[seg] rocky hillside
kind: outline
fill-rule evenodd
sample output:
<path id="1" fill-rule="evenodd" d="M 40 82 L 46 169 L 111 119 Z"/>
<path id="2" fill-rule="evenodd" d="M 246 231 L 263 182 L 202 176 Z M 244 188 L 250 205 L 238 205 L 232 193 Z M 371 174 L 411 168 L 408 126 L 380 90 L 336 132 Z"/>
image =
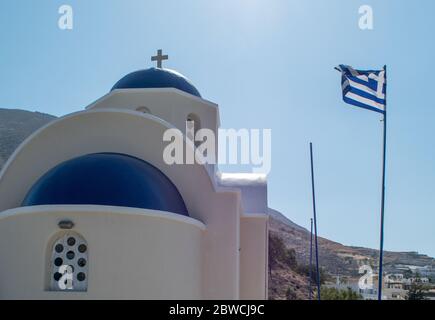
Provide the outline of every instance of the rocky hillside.
<path id="1" fill-rule="evenodd" d="M 287 247 L 281 237 L 273 231 L 269 235 L 269 298 L 276 300 L 306 300 L 309 296 L 309 279 L 305 271 L 299 265 L 296 258 L 295 250 Z"/>
<path id="2" fill-rule="evenodd" d="M 309 247 L 310 235 L 309 231 L 292 222 L 277 211 L 270 209 L 270 231 L 271 237 L 277 237 L 281 239 L 287 250 L 293 251 L 296 259 L 296 267 L 293 265 L 276 267 L 276 264 L 271 266 L 271 273 L 269 276 L 269 297 L 272 299 L 285 299 L 285 290 L 289 287 L 293 290 L 297 289 L 297 286 L 304 288 L 308 286 L 308 277 L 304 277 L 300 278 L 300 269 L 307 266 L 309 262 Z M 318 240 L 319 244 L 319 260 L 322 268 L 324 268 L 324 280 L 334 281 L 334 276 L 338 275 L 342 278 L 354 279 L 359 277 L 358 271 L 361 264 L 368 264 L 376 269 L 379 255 L 379 251 L 374 249 L 348 246 L 320 237 Z M 435 266 L 435 259 L 428 256 L 414 252 L 392 252 L 386 251 L 384 254 L 384 268 L 386 272 L 394 272 L 396 265 L 400 264 L 422 266 L 430 265 Z M 291 279 L 293 276 L 304 282 L 300 282 L 296 285 L 292 283 Z M 276 241 L 270 241 L 270 252 L 273 252 Z M 274 270 L 276 275 L 274 280 Z"/>
<path id="3" fill-rule="evenodd" d="M 322 265 L 329 274 L 333 275 L 337 274 L 347 276 L 358 276 L 358 269 L 361 264 L 368 264 L 376 267 L 377 260 L 379 256 L 379 251 L 375 249 L 348 246 L 323 238 L 319 237 L 319 258 Z M 280 236 L 284 241 L 287 247 L 295 250 L 298 263 L 303 264 L 307 264 L 309 259 L 309 247 L 310 235 L 309 231 L 295 224 L 278 212 L 274 210 L 270 210 L 270 230 Z M 394 252 L 384 251 L 384 267 L 386 271 L 394 270 L 394 266 L 398 264 L 410 264 L 418 266 L 435 265 L 435 259 L 425 255 L 414 252 Z"/>
<path id="4" fill-rule="evenodd" d="M 37 112 L 32 112 L 15 109 L 0 109 L 0 170 L 17 146 L 33 132 L 54 119 L 56 118 L 50 115 Z"/>

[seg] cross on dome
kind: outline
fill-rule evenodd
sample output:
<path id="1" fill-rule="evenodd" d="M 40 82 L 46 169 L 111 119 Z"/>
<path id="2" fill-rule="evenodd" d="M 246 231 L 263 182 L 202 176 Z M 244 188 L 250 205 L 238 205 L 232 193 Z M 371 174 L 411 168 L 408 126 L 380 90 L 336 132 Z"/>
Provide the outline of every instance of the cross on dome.
<path id="1" fill-rule="evenodd" d="M 151 59 L 151 61 L 157 61 L 157 68 L 162 68 L 162 61 L 170 59 L 168 55 L 162 55 L 162 49 L 158 49 L 157 54 L 156 56 L 152 56 Z"/>

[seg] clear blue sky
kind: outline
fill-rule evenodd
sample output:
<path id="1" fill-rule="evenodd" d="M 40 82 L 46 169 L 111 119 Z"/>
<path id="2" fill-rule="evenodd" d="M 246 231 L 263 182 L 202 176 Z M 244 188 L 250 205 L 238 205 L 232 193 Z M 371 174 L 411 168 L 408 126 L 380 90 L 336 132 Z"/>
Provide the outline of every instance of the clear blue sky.
<path id="1" fill-rule="evenodd" d="M 389 117 L 387 172 L 386 232 L 385 247 L 391 250 L 414 250 L 435 256 L 435 147 L 435 109 L 433 104 L 435 47 L 431 39 L 435 30 L 435 1 L 358 0 L 264 0 L 174 1 L 42 0 L 2 0 L 0 6 L 0 107 L 36 110 L 60 116 L 81 109 L 107 92 L 115 82 L 128 72 L 150 66 L 149 58 L 160 47 L 171 56 L 165 66 L 178 70 L 192 80 L 205 98 L 219 104 L 223 128 L 271 128 L 273 141 L 272 171 L 269 177 L 269 205 L 281 211 L 298 224 L 308 227 L 311 207 L 308 142 L 313 141 L 315 149 L 319 226 L 320 235 L 347 244 L 378 248 L 381 168 L 381 122 L 377 113 L 345 105 L 341 100 L 340 75 L 332 68 L 341 63 L 352 65 L 357 68 L 379 68 L 387 63 L 389 70 L 388 89 Z M 57 27 L 58 9 L 61 4 L 71 4 L 74 10 L 74 31 L 62 31 Z M 374 31 L 361 31 L 358 27 L 358 7 L 369 3 L 374 9 Z"/>

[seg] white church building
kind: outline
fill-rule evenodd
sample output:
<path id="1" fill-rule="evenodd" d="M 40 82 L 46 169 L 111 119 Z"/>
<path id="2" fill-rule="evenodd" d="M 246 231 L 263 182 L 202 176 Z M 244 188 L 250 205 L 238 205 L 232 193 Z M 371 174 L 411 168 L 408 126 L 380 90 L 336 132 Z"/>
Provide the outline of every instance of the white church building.
<path id="1" fill-rule="evenodd" d="M 177 128 L 184 132 L 187 120 L 194 120 L 196 126 L 217 132 L 220 125 L 218 105 L 203 99 L 197 89 L 181 74 L 161 67 L 161 55 L 159 50 L 158 67 L 130 73 L 116 83 L 110 92 L 81 111 L 61 117 L 35 132 L 18 147 L 0 173 L 0 299 L 267 299 L 268 282 L 268 211 L 266 178 L 253 174 L 221 174 L 213 164 L 167 165 L 162 156 L 167 143 L 162 138 L 166 129 Z M 195 148 L 192 143 L 186 147 Z"/>

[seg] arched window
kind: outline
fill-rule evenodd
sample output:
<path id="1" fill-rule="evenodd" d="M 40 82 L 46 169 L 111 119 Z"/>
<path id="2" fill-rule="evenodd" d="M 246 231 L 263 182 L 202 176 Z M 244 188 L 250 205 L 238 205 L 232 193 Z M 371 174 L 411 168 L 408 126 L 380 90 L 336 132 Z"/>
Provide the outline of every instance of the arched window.
<path id="1" fill-rule="evenodd" d="M 49 287 L 50 291 L 87 291 L 88 283 L 88 267 L 89 263 L 88 256 L 88 245 L 85 239 L 75 232 L 67 232 L 64 233 L 54 241 L 52 247 L 50 248 L 51 252 L 49 269 L 50 283 Z"/>
<path id="2" fill-rule="evenodd" d="M 192 141 L 193 141 L 196 147 L 202 142 L 200 141 L 195 141 L 195 138 L 196 134 L 201 127 L 201 122 L 199 116 L 193 113 L 191 113 L 187 116 L 186 123 L 186 137 Z"/>
<path id="3" fill-rule="evenodd" d="M 149 108 L 144 106 L 139 106 L 141 107 L 136 108 L 136 112 L 137 111 L 142 113 L 151 114 L 151 112 Z"/>

